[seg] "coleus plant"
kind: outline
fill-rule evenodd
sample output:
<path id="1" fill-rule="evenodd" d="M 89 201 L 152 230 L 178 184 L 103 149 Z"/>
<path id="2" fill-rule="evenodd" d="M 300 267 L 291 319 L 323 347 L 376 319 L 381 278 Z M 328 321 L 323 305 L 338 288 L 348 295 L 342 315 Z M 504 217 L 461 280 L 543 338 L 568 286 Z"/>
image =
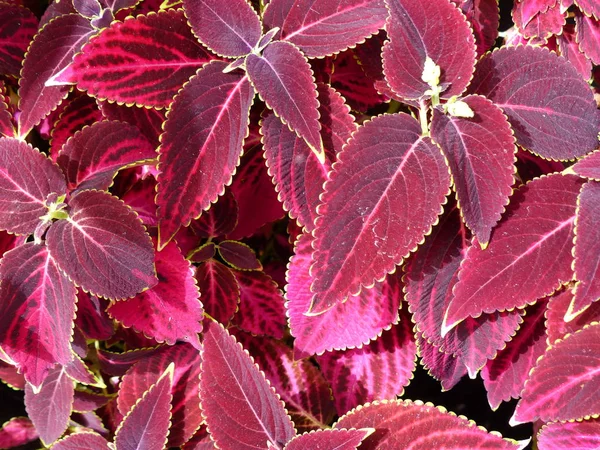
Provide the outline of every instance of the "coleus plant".
<path id="1" fill-rule="evenodd" d="M 417 359 L 448 391 L 465 375 L 481 375 L 492 410 L 509 399 L 519 399 L 510 424 L 533 422 L 538 449 L 593 449 L 600 443 L 600 260 L 600 114 L 597 107 L 600 9 L 594 0 L 519 0 L 512 6 L 513 27 L 499 34 L 499 12 L 508 8 L 495 0 L 234 0 L 59 0 L 37 11 L 27 0 L 0 2 L 0 334 L 0 380 L 23 393 L 27 417 L 14 417 L 0 429 L 0 448 L 10 448 L 38 440 L 55 449 L 352 448 L 524 448 L 529 444 L 500 436 L 433 404 L 399 398 L 412 378 Z"/>

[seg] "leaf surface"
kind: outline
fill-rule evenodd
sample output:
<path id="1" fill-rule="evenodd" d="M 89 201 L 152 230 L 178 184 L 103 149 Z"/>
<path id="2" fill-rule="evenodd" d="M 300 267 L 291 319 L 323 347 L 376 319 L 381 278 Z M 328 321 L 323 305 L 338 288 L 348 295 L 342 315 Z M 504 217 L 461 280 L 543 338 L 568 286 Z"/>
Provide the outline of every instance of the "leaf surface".
<path id="1" fill-rule="evenodd" d="M 162 125 L 165 120 L 165 111 L 152 108 L 129 107 L 125 105 L 120 105 L 116 103 L 111 103 L 107 101 L 99 102 L 99 106 L 104 116 L 110 120 L 116 120 L 128 123 L 138 128 L 144 137 L 156 148 L 160 145 L 159 137 L 162 132 Z"/>
<path id="2" fill-rule="evenodd" d="M 257 258 L 255 252 L 247 245 L 237 241 L 227 240 L 220 241 L 217 248 L 220 256 L 223 260 L 236 269 L 241 270 L 261 270 L 262 266 L 260 262 Z"/>
<path id="3" fill-rule="evenodd" d="M 5 90 L 5 84 L 3 80 L 0 80 L 0 135 L 3 135 L 7 137 L 15 137 L 16 133 L 11 112 L 9 108 Z"/>
<path id="4" fill-rule="evenodd" d="M 597 181 L 600 181 L 600 151 L 595 151 L 581 159 L 575 164 L 571 168 L 576 174 L 582 177 Z"/>
<path id="5" fill-rule="evenodd" d="M 0 4 L 0 74 L 5 75 L 18 76 L 21 68 L 21 64 L 25 53 L 38 28 L 38 21 L 34 14 L 28 9 L 17 4 L 10 4 L 10 2 Z"/>
<path id="6" fill-rule="evenodd" d="M 575 31 L 575 27 L 571 24 L 567 24 L 563 29 L 560 35 L 556 37 L 557 44 L 560 51 L 560 55 L 567 59 L 578 71 L 585 80 L 591 79 L 592 63 L 582 51 L 580 50 Z"/>
<path id="7" fill-rule="evenodd" d="M 349 430 L 341 429 L 337 430 L 329 429 L 325 429 L 299 435 L 292 439 L 284 448 L 284 450 L 310 450 L 316 448 L 326 450 L 330 450 L 345 449 L 349 450 L 358 448 L 360 444 L 373 430 Z"/>
<path id="8" fill-rule="evenodd" d="M 98 434 L 93 432 L 81 432 L 72 434 L 57 442 L 52 448 L 55 450 L 110 450 L 111 448 L 105 438 Z"/>
<path id="9" fill-rule="evenodd" d="M 87 339 L 106 340 L 113 336 L 115 332 L 113 322 L 106 312 L 109 303 L 104 299 L 92 296 L 80 289 L 77 295 L 77 315 L 75 322 L 78 327 L 83 333 Z"/>
<path id="10" fill-rule="evenodd" d="M 39 435 L 30 419 L 25 417 L 15 417 L 3 424 L 2 428 L 0 430 L 0 447 L 5 448 L 10 448 L 24 445 L 37 439 Z"/>
<path id="11" fill-rule="evenodd" d="M 595 64 L 600 64 L 600 24 L 598 19 L 581 14 L 576 14 L 575 18 L 576 28 L 576 40 L 579 45 L 580 50 Z"/>
<path id="12" fill-rule="evenodd" d="M 443 391 L 448 391 L 457 384 L 468 371 L 467 367 L 464 364 L 459 358 L 451 354 L 442 351 L 436 346 L 427 340 L 421 333 L 417 333 L 416 339 L 421 359 L 421 363 L 431 376 L 440 382 Z"/>
<path id="13" fill-rule="evenodd" d="M 567 334 L 571 334 L 584 328 L 584 326 L 600 320 L 600 302 L 595 302 L 588 308 L 569 322 L 565 322 L 564 317 L 573 299 L 573 289 L 567 288 L 560 291 L 552 296 L 548 305 L 548 310 L 546 314 L 546 326 L 548 339 L 548 343 L 552 344 L 559 339 L 563 339 Z"/>
<path id="14" fill-rule="evenodd" d="M 226 235 L 235 229 L 237 223 L 238 213 L 238 205 L 236 199 L 229 188 L 223 195 L 219 197 L 217 202 L 211 206 L 208 211 L 204 211 L 199 218 L 191 222 L 190 226 L 195 234 L 203 238 L 211 238 Z"/>
<path id="15" fill-rule="evenodd" d="M 538 434 L 537 443 L 539 450 L 568 450 L 573 449 L 590 450 L 597 449 L 600 445 L 600 420 L 596 419 L 590 419 L 582 422 L 562 423 L 553 423 L 545 425 Z"/>
<path id="16" fill-rule="evenodd" d="M 220 323 L 227 325 L 237 311 L 240 300 L 240 288 L 232 270 L 219 262 L 211 259 L 198 265 L 195 275 L 201 295 L 201 300 L 207 314 L 208 314 Z"/>
<path id="17" fill-rule="evenodd" d="M 600 20 L 600 5 L 594 0 L 576 0 L 575 3 L 586 15 L 591 16 L 593 15 L 596 19 Z"/>

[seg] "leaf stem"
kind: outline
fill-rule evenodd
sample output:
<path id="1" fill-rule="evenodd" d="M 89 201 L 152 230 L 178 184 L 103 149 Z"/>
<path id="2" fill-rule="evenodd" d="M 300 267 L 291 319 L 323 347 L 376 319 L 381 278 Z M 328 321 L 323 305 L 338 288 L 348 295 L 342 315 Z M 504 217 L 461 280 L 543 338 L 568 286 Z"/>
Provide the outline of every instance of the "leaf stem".
<path id="1" fill-rule="evenodd" d="M 427 113 L 429 108 L 428 102 L 425 100 L 420 100 L 419 103 L 419 121 L 421 125 L 422 133 L 423 136 L 429 136 L 429 129 L 427 117 Z"/>

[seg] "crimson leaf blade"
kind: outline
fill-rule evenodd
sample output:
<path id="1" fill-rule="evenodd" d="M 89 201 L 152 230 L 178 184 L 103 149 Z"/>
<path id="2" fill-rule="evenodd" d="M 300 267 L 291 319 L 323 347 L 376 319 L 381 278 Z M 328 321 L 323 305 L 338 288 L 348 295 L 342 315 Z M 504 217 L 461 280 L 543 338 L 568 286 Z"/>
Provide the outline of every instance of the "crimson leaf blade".
<path id="1" fill-rule="evenodd" d="M 93 432 L 85 431 L 87 432 L 80 432 L 72 434 L 60 440 L 51 447 L 56 450 L 110 450 L 111 448 L 105 438 L 98 434 Z"/>
<path id="2" fill-rule="evenodd" d="M 538 434 L 537 442 L 539 450 L 567 450 L 576 448 L 583 450 L 590 450 L 597 449 L 600 445 L 600 419 L 590 419 L 582 422 L 562 423 L 557 422 L 545 425 Z"/>
<path id="3" fill-rule="evenodd" d="M 20 70 L 23 57 L 29 45 L 37 30 L 38 25 L 38 21 L 31 11 L 24 7 L 18 4 L 10 4 L 2 3 L 0 6 L 0 74 L 5 75 L 18 76 Z"/>
<path id="4" fill-rule="evenodd" d="M 202 263 L 197 267 L 195 275 L 200 292 L 203 305 L 206 312 L 217 321 L 223 324 L 227 325 L 238 309 L 238 305 L 240 301 L 240 287 L 231 269 L 216 260 L 211 259 Z"/>
<path id="5" fill-rule="evenodd" d="M 341 429 L 324 429 L 296 436 L 284 448 L 284 450 L 310 450 L 316 448 L 326 450 L 330 450 L 344 449 L 349 450 L 353 449 L 356 450 L 367 436 L 373 433 L 372 429 L 351 430 Z"/>

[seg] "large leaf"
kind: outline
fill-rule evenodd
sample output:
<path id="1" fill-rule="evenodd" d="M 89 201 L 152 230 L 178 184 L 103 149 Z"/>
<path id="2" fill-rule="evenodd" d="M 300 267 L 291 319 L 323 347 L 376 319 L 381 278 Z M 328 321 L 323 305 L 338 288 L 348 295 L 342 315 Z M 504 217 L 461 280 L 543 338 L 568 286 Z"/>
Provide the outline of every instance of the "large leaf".
<path id="1" fill-rule="evenodd" d="M 321 138 L 316 87 L 310 66 L 301 52 L 294 45 L 287 42 L 278 41 L 270 44 L 261 55 L 252 53 L 246 57 L 246 69 L 250 79 L 260 96 L 282 121 L 298 134 L 303 139 L 323 162 L 323 143 Z"/>
<path id="2" fill-rule="evenodd" d="M 382 331 L 398 321 L 398 311 L 402 296 L 402 288 L 396 275 L 390 275 L 385 283 L 377 283 L 373 288 L 363 291 L 357 296 L 349 297 L 344 303 L 338 303 L 325 313 L 315 316 L 306 315 L 313 294 L 310 290 L 311 275 L 309 274 L 313 237 L 308 233 L 301 236 L 295 247 L 295 253 L 290 262 L 287 277 L 286 293 L 289 322 L 291 333 L 295 338 L 294 345 L 295 350 L 305 354 L 321 353 L 328 350 L 352 348 L 360 346 L 379 336 Z"/>
<path id="3" fill-rule="evenodd" d="M 186 225 L 214 202 L 230 181 L 241 154 L 243 141 L 248 129 L 248 116 L 254 93 L 246 77 L 238 71 L 224 74 L 225 62 L 212 62 L 204 67 L 186 86 L 175 99 L 164 126 L 165 131 L 161 138 L 157 202 L 159 221 L 159 248 L 163 248 L 175 234 L 181 225 Z"/>
<path id="4" fill-rule="evenodd" d="M 93 432 L 86 431 L 84 432 L 74 433 L 58 441 L 52 448 L 55 450 L 110 450 L 111 448 L 105 438 L 98 434 Z"/>
<path id="5" fill-rule="evenodd" d="M 326 429 L 300 435 L 292 439 L 284 448 L 284 450 L 310 450 L 314 449 L 331 450 L 344 449 L 346 450 L 357 449 L 365 438 L 374 431 L 370 429 L 360 430 L 350 430 L 340 429 L 336 430 L 330 429 Z"/>
<path id="6" fill-rule="evenodd" d="M 201 300 L 206 313 L 221 323 L 227 325 L 237 311 L 240 300 L 240 288 L 232 270 L 219 262 L 211 259 L 202 263 L 197 267 L 195 275 L 201 295 Z"/>
<path id="7" fill-rule="evenodd" d="M 537 443 L 539 450 L 570 450 L 574 449 L 587 450 L 593 450 L 600 447 L 600 419 L 591 419 L 582 422 L 562 423 L 553 423 L 545 425 L 538 434 Z"/>
<path id="8" fill-rule="evenodd" d="M 383 52 L 384 71 L 386 79 L 394 92 L 401 97 L 407 99 L 417 99 L 423 96 L 430 87 L 422 78 L 427 57 L 441 68 L 440 85 L 450 84 L 442 93 L 440 97 L 447 98 L 461 94 L 468 85 L 473 73 L 475 64 L 475 46 L 473 34 L 465 17 L 458 8 L 448 0 L 385 0 L 390 11 L 386 28 L 390 40 L 385 46 Z"/>
<path id="9" fill-rule="evenodd" d="M 24 445 L 36 440 L 39 436 L 38 433 L 30 419 L 25 417 L 16 417 L 3 424 L 0 430 L 0 448 L 11 448 Z"/>
<path id="10" fill-rule="evenodd" d="M 206 325 L 204 337 L 202 357 L 203 361 L 200 388 L 201 406 L 208 430 L 218 447 L 224 450 L 238 450 L 264 448 L 265 444 L 278 448 L 283 447 L 296 433 L 292 423 L 284 408 L 283 404 L 255 365 L 252 359 L 232 337 L 217 322 L 211 322 Z"/>
<path id="11" fill-rule="evenodd" d="M 8 356 L 15 362 L 29 383 L 39 386 L 55 363 L 66 364 L 72 359 L 70 341 L 72 332 L 75 309 L 75 288 L 60 270 L 56 262 L 45 246 L 27 243 L 5 254 L 0 264 L 0 344 Z"/>
<path id="12" fill-rule="evenodd" d="M 70 200 L 70 218 L 53 223 L 47 234 L 47 244 L 50 253 L 60 266 L 77 285 L 94 295 L 113 299 L 131 297 L 156 283 L 154 260 L 154 251 L 150 240 L 137 216 L 118 199 L 102 191 L 87 190 L 81 191 Z"/>
<path id="13" fill-rule="evenodd" d="M 248 0 L 231 0 L 224 2 L 217 0 L 184 0 L 183 2 L 186 14 L 195 34 L 202 43 L 217 54 L 228 57 L 239 57 L 244 56 L 253 51 L 261 36 L 261 21 Z"/>
<path id="14" fill-rule="evenodd" d="M 28 414 L 40 435 L 42 442 L 46 445 L 50 444 L 56 440 L 64 433 L 67 428 L 74 396 L 74 381 L 68 377 L 65 370 L 62 366 L 58 365 L 51 370 L 41 386 L 39 392 L 34 391 L 31 385 L 27 384 L 25 388 L 25 404 Z"/>
<path id="15" fill-rule="evenodd" d="M 517 143 L 536 154 L 546 158 L 565 160 L 580 156 L 596 148 L 598 140 L 597 133 L 600 126 L 600 111 L 598 111 L 590 88 L 571 64 L 546 49 L 529 46 L 503 48 L 487 55 L 480 60 L 469 91 L 484 95 L 504 110 L 513 128 Z M 545 75 L 549 73 L 556 74 L 550 78 Z"/>
<path id="16" fill-rule="evenodd" d="M 475 115 L 471 118 L 454 117 L 449 114 L 445 114 L 439 109 L 435 109 L 431 125 L 431 137 L 439 144 L 448 160 L 460 209 L 467 225 L 473 232 L 482 246 L 487 246 L 493 228 L 499 220 L 511 194 L 514 181 L 514 165 L 516 148 L 510 126 L 501 110 L 484 97 L 478 96 L 468 96 L 460 100 L 468 105 Z"/>
<path id="17" fill-rule="evenodd" d="M 323 313 L 349 296 L 358 294 L 362 287 L 371 286 L 393 270 L 423 239 L 437 219 L 451 183 L 448 169 L 439 148 L 427 137 L 421 136 L 420 123 L 406 114 L 378 116 L 360 128 L 341 153 L 332 173 L 330 181 L 326 183 L 315 231 L 313 263 L 311 270 L 314 279 L 311 288 L 314 293 L 310 314 Z"/>
<path id="18" fill-rule="evenodd" d="M 76 134 L 65 143 L 58 156 L 57 162 L 66 175 L 68 189 L 89 189 L 108 190 L 118 170 L 150 162 L 157 156 L 154 148 L 136 127 L 122 122 L 110 121 L 98 122 Z"/>
<path id="19" fill-rule="evenodd" d="M 30 130 L 54 109 L 67 94 L 70 88 L 63 86 L 45 86 L 46 81 L 68 66 L 71 62 L 73 57 L 89 39 L 95 31 L 88 20 L 76 14 L 68 14 L 56 18 L 43 27 L 36 35 L 28 50 L 21 73 L 19 93 L 19 108 L 21 112 L 18 119 L 18 130 L 19 136 L 26 136 Z"/>
<path id="20" fill-rule="evenodd" d="M 51 193 L 61 196 L 67 192 L 64 177 L 59 168 L 41 153 L 23 141 L 13 138 L 0 138 L 0 229 L 6 230 L 12 233 L 28 235 L 33 234 L 36 228 L 41 222 L 40 218 L 48 212 L 46 201 Z"/>
<path id="21" fill-rule="evenodd" d="M 171 346 L 178 340 L 188 342 L 199 349 L 200 345 L 198 335 L 202 330 L 201 322 L 203 315 L 202 306 L 190 263 L 183 256 L 175 243 L 171 242 L 161 251 L 156 253 L 155 261 L 158 280 L 158 284 L 130 299 L 119 301 L 112 303 L 108 310 L 109 314 L 124 325 L 153 338 L 159 342 L 166 342 Z"/>
<path id="22" fill-rule="evenodd" d="M 587 416 L 600 414 L 600 377 L 598 373 L 600 365 L 600 323 L 595 323 L 554 343 L 532 370 L 526 383 L 511 423 L 522 423 L 539 419 L 546 421 L 582 419 Z"/>
<path id="23" fill-rule="evenodd" d="M 18 76 L 20 70 L 23 57 L 29 45 L 37 30 L 38 25 L 38 21 L 34 14 L 26 8 L 17 4 L 12 4 L 0 3 L 0 74 L 7 75 Z"/>
<path id="24" fill-rule="evenodd" d="M 122 22 L 114 22 L 86 45 L 82 53 L 76 56 L 72 65 L 57 77 L 59 82 L 77 83 L 78 88 L 88 91 L 92 95 L 100 98 L 124 103 L 158 107 L 164 107 L 169 105 L 180 88 L 204 64 L 212 59 L 211 55 L 200 45 L 192 34 L 182 11 L 169 10 L 146 16 L 141 16 Z"/>
<path id="25" fill-rule="evenodd" d="M 171 415 L 171 404 L 173 397 L 172 388 L 174 367 L 174 363 L 171 363 L 156 382 L 146 391 L 140 399 L 124 418 L 115 434 L 115 445 L 118 450 L 162 450 L 166 444 L 169 431 Z"/>
<path id="26" fill-rule="evenodd" d="M 475 244 L 469 248 L 459 273 L 459 280 L 454 289 L 454 297 L 446 309 L 442 331 L 442 336 L 467 317 L 477 317 L 483 312 L 487 313 L 523 307 L 546 295 L 550 294 L 562 284 L 573 279 L 571 251 L 577 198 L 582 182 L 577 176 L 556 174 L 534 180 L 516 191 L 502 222 L 496 228 L 490 245 L 485 251 Z"/>
<path id="27" fill-rule="evenodd" d="M 506 441 L 496 434 L 492 434 L 477 426 L 472 422 L 448 412 L 441 407 L 405 400 L 375 402 L 356 409 L 345 415 L 334 425 L 334 429 L 347 428 L 375 428 L 376 432 L 363 441 L 360 450 L 414 449 L 421 448 L 453 450 L 472 449 L 516 449 L 521 448 L 517 443 Z"/>
<path id="28" fill-rule="evenodd" d="M 263 16 L 263 22 L 267 28 L 272 29 L 279 26 L 280 30 L 275 38 L 295 44 L 309 57 L 322 57 L 340 52 L 361 42 L 384 26 L 387 13 L 383 0 L 345 0 L 334 2 L 326 0 L 272 0 L 268 5 Z"/>

